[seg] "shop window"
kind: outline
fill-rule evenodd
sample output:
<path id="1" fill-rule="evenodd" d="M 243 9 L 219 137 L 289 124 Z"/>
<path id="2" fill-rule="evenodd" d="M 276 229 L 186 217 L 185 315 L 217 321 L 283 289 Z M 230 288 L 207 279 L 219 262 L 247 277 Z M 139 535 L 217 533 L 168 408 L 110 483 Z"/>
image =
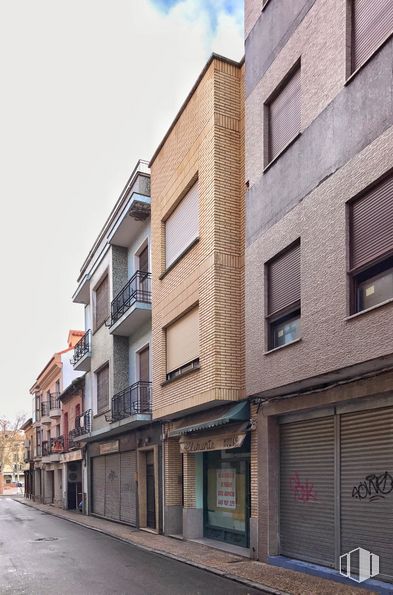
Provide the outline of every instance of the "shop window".
<path id="1" fill-rule="evenodd" d="M 349 274 L 351 281 L 351 313 L 360 312 L 393 298 L 393 177 L 390 176 L 349 204 L 350 230 L 350 267 Z"/>
<path id="2" fill-rule="evenodd" d="M 166 379 L 169 380 L 195 369 L 199 368 L 199 310 L 198 307 L 190 311 L 175 322 L 166 329 L 166 348 L 167 368 Z"/>
<path id="3" fill-rule="evenodd" d="M 279 86 L 265 105 L 266 113 L 265 121 L 267 126 L 267 143 L 265 155 L 265 165 L 267 165 L 277 157 L 297 136 L 301 130 L 301 77 L 300 64 L 297 64 Z"/>
<path id="4" fill-rule="evenodd" d="M 300 242 L 298 241 L 267 264 L 268 298 L 267 302 L 268 349 L 274 349 L 290 343 L 300 338 L 300 319 L 301 315 L 300 296 Z"/>
<path id="5" fill-rule="evenodd" d="M 352 72 L 356 71 L 384 42 L 393 33 L 393 4 L 392 0 L 352 0 L 351 45 L 351 66 Z"/>

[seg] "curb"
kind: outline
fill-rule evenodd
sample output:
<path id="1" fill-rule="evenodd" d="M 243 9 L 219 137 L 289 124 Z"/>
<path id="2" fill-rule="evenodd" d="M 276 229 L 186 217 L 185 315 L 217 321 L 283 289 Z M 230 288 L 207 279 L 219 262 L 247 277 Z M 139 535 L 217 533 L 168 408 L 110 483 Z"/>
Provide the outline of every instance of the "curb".
<path id="1" fill-rule="evenodd" d="M 118 536 L 110 532 L 94 527 L 85 524 L 75 519 L 71 519 L 50 510 L 44 511 L 32 504 L 18 498 L 11 499 L 25 506 L 45 513 L 85 528 L 102 534 L 127 544 L 138 548 L 144 551 L 156 554 L 188 565 L 244 585 L 257 590 L 263 591 L 272 595 L 292 595 L 286 592 L 277 590 L 259 583 L 231 574 L 229 574 L 222 570 L 214 568 L 162 550 L 151 548 L 141 544 L 136 543 L 131 540 Z"/>

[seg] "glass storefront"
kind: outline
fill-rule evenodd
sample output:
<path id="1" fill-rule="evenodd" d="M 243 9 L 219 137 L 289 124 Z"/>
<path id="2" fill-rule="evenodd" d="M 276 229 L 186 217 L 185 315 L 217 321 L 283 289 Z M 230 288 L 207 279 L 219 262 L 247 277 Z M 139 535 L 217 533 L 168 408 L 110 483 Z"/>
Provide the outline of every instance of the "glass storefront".
<path id="1" fill-rule="evenodd" d="M 246 439 L 241 448 L 216 451 L 204 453 L 204 536 L 210 538 L 245 547 L 249 547 L 250 492 L 249 488 L 250 466 L 250 450 L 249 439 Z"/>

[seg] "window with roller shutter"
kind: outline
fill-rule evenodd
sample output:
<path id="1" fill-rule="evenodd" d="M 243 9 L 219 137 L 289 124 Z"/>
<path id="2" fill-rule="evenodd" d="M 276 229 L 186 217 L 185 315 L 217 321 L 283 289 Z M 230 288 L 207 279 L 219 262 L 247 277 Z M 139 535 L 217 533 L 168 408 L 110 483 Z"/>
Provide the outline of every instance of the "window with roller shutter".
<path id="1" fill-rule="evenodd" d="M 198 204 L 199 204 L 198 187 L 198 183 L 195 183 L 181 201 L 165 222 L 165 265 L 166 269 L 172 265 L 185 251 L 189 247 L 196 241 L 199 235 Z"/>
<path id="2" fill-rule="evenodd" d="M 267 264 L 267 278 L 268 288 L 267 311 L 268 333 L 268 349 L 275 349 L 298 339 L 300 335 L 301 288 L 300 271 L 300 242 L 297 241 Z"/>
<path id="3" fill-rule="evenodd" d="M 352 72 L 356 71 L 387 39 L 393 33 L 393 4 L 391 0 L 352 0 L 351 47 L 352 47 L 351 62 L 351 68 Z"/>
<path id="4" fill-rule="evenodd" d="M 198 308 L 194 308 L 171 325 L 166 329 L 166 348 L 167 370 L 167 381 L 193 369 L 199 367 L 199 312 Z"/>
<path id="5" fill-rule="evenodd" d="M 97 396 L 97 412 L 101 413 L 107 410 L 109 406 L 109 364 L 107 364 L 96 372 Z"/>
<path id="6" fill-rule="evenodd" d="M 95 307 L 94 326 L 94 330 L 96 330 L 104 324 L 107 319 L 109 315 L 109 283 L 108 276 L 106 276 L 95 290 Z"/>
<path id="7" fill-rule="evenodd" d="M 350 268 L 349 273 L 352 285 L 351 298 L 351 313 L 356 313 L 377 305 L 393 297 L 393 176 L 390 175 L 349 204 L 350 256 Z"/>
<path id="8" fill-rule="evenodd" d="M 278 87 L 266 104 L 266 121 L 268 133 L 267 136 L 267 143 L 265 155 L 265 164 L 266 166 L 278 156 L 297 136 L 301 130 L 301 73 L 300 64 L 297 64 L 291 72 Z"/>

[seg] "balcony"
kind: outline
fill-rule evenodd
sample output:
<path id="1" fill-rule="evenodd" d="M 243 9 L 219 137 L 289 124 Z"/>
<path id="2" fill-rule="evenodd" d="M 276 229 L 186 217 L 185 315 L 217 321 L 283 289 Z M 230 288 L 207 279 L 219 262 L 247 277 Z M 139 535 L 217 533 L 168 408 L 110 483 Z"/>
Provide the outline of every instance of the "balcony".
<path id="1" fill-rule="evenodd" d="M 139 326 L 143 324 L 151 318 L 151 273 L 141 271 L 137 271 L 113 300 L 111 306 L 110 333 L 114 335 L 125 336 L 130 336 Z"/>
<path id="2" fill-rule="evenodd" d="M 44 463 L 54 462 L 58 462 L 60 459 L 60 454 L 64 452 L 65 446 L 64 436 L 59 436 L 42 442 L 42 459 Z"/>
<path id="3" fill-rule="evenodd" d="M 61 415 L 61 405 L 59 397 L 59 393 L 51 393 L 49 404 L 50 410 L 49 408 L 49 413 L 50 417 L 55 419 L 60 417 Z"/>
<path id="4" fill-rule="evenodd" d="M 139 381 L 126 389 L 118 393 L 112 398 L 111 417 L 111 423 L 118 422 L 127 419 L 127 422 L 131 422 L 135 425 L 140 425 L 147 421 L 151 421 L 151 382 Z"/>
<path id="5" fill-rule="evenodd" d="M 92 411 L 91 409 L 76 417 L 75 422 L 75 428 L 69 432 L 68 437 L 68 450 L 75 448 L 80 448 L 80 441 L 83 440 L 83 437 L 91 432 L 91 427 Z"/>
<path id="6" fill-rule="evenodd" d="M 91 330 L 88 330 L 82 338 L 77 343 L 74 348 L 74 353 L 71 362 L 75 370 L 80 371 L 90 371 L 91 363 Z"/>

